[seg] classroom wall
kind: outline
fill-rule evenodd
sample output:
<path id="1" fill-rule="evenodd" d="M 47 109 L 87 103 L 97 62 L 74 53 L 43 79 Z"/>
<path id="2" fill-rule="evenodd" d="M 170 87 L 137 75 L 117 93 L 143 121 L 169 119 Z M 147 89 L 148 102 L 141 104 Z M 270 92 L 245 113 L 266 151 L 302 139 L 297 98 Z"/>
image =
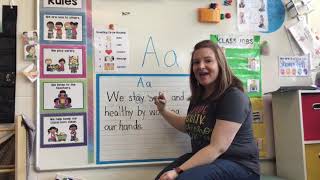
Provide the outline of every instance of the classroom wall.
<path id="1" fill-rule="evenodd" d="M 152 179 L 163 167 L 163 166 L 150 165 L 148 166 L 122 167 L 90 169 L 59 171 L 61 173 L 70 175 L 74 175 L 88 179 L 93 179 L 98 180 L 100 179 L 117 180 L 121 179 L 136 180 Z M 20 73 L 20 71 L 29 64 L 23 60 L 23 49 L 20 40 L 17 44 L 17 77 L 16 100 L 16 114 L 24 114 L 31 118 L 36 122 L 36 89 L 35 84 L 33 84 Z M 32 30 L 36 28 L 36 19 L 37 15 L 36 0 L 15 0 L 15 2 L 18 6 L 18 24 L 17 29 L 18 35 L 27 30 Z M 30 180 L 52 180 L 58 171 L 42 172 L 37 172 L 34 167 L 35 161 L 33 156 L 31 161 L 30 176 Z M 275 162 L 265 160 L 261 162 L 262 174 L 275 174 Z M 315 22 L 316 18 L 310 18 L 310 23 L 317 25 L 319 30 L 319 25 Z M 312 15 L 314 17 L 319 17 L 319 14 L 315 10 Z M 320 9 L 320 2 L 317 2 L 315 8 Z M 5 3 L 6 0 L 1 2 Z"/>
<path id="2" fill-rule="evenodd" d="M 320 10 L 319 12 L 320 6 L 320 2 L 316 0 L 314 0 L 312 5 L 313 8 L 314 6 L 314 10 L 308 15 L 308 21 L 311 27 L 312 27 L 318 31 L 319 33 L 320 29 L 320 24 L 318 18 L 319 20 L 320 14 Z"/>

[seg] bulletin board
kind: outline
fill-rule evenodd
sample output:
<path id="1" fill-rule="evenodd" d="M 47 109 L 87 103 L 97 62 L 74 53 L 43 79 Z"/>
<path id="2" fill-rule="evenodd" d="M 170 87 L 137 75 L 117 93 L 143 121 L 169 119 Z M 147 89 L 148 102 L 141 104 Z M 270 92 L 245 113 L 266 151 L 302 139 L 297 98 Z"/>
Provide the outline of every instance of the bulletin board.
<path id="1" fill-rule="evenodd" d="M 272 32 L 239 32 L 237 25 L 237 5 L 235 1 L 229 6 L 221 6 L 221 13 L 231 13 L 231 18 L 222 20 L 218 24 L 208 23 L 199 23 L 197 17 L 197 9 L 209 6 L 208 1 L 202 0 L 195 1 L 167 0 L 150 1 L 138 0 L 93 0 L 74 0 L 72 5 L 47 4 L 51 1 L 40 0 L 39 4 L 40 14 L 40 29 L 44 32 L 40 41 L 40 81 L 38 81 L 38 127 L 36 164 L 37 170 L 44 170 L 137 165 L 167 163 L 190 149 L 188 136 L 173 129 L 162 119 L 153 103 L 153 97 L 161 92 L 165 93 L 169 101 L 168 108 L 182 115 L 186 114 L 188 106 L 190 93 L 188 81 L 190 57 L 194 45 L 201 40 L 210 39 L 212 35 L 220 35 L 231 34 L 235 36 L 258 36 L 260 41 L 265 40 L 269 42 L 271 52 L 269 56 L 259 56 L 259 63 L 260 92 L 258 96 L 255 120 L 260 123 L 258 133 L 265 130 L 265 126 L 261 126 L 263 121 L 262 93 L 275 90 L 281 85 L 300 85 L 305 83 L 306 79 L 286 78 L 280 78 L 276 72 L 278 55 L 288 55 L 292 54 L 286 33 L 281 24 L 272 28 Z M 48 21 L 59 21 L 65 24 L 71 22 L 77 24 L 77 32 L 76 37 L 64 30 L 60 38 L 54 30 L 53 39 L 49 34 Z M 76 58 L 78 63 L 65 63 L 63 72 L 56 66 L 61 58 L 68 59 Z M 62 140 L 57 142 L 50 141 L 50 132 L 54 132 L 59 135 Z M 266 149 L 261 155 L 265 158 L 271 158 Z M 269 14 L 270 24 L 277 16 Z M 59 98 L 62 94 L 65 98 L 61 107 Z M 269 142 L 261 141 L 259 145 L 266 147 Z M 271 7 L 282 5 L 280 0 Z M 52 58 L 50 67 L 45 61 Z M 223 0 L 219 0 L 218 3 L 223 4 Z"/>

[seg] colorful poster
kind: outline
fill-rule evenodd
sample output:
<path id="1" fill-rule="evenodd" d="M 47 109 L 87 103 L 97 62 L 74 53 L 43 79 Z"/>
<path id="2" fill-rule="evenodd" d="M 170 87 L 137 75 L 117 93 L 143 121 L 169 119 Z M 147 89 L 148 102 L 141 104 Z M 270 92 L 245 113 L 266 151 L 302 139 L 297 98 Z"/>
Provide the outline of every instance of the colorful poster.
<path id="1" fill-rule="evenodd" d="M 86 113 L 72 113 L 68 114 L 41 114 L 40 119 L 41 126 L 40 124 L 41 132 L 40 136 L 41 142 L 41 147 L 57 147 L 78 146 L 82 146 L 87 144 L 86 132 L 87 128 L 86 123 Z"/>
<path id="2" fill-rule="evenodd" d="M 98 28 L 94 30 L 94 38 L 95 70 L 98 73 L 102 73 L 115 71 L 127 68 L 129 61 L 129 45 L 128 34 L 127 30 L 117 29 L 115 30 Z"/>
<path id="3" fill-rule="evenodd" d="M 41 72 L 40 77 L 43 78 L 86 78 L 86 65 L 85 46 L 75 46 L 77 45 L 69 46 L 62 46 L 46 45 L 42 45 L 40 49 L 40 56 L 41 62 L 40 60 Z"/>
<path id="4" fill-rule="evenodd" d="M 51 110 L 56 113 L 59 112 L 74 112 L 78 109 L 79 110 L 83 110 L 85 107 L 85 101 L 86 97 L 85 92 L 85 87 L 84 82 L 62 81 L 50 81 L 46 82 L 42 82 L 41 87 L 42 90 L 43 88 L 41 106 L 43 110 Z"/>
<path id="5" fill-rule="evenodd" d="M 260 49 L 260 36 L 251 36 L 221 35 L 211 35 L 211 40 L 218 43 L 220 47 L 224 47 L 227 60 L 229 65 L 235 74 L 243 83 L 245 89 L 249 97 L 261 97 L 262 93 L 261 86 L 261 72 Z"/>
<path id="6" fill-rule="evenodd" d="M 238 27 L 239 31 L 244 32 L 263 32 L 268 31 L 268 11 L 267 0 L 259 0 L 255 1 L 251 0 L 238 0 L 237 3 Z"/>
<path id="7" fill-rule="evenodd" d="M 310 76 L 310 56 L 279 56 L 279 76 L 284 77 L 297 77 Z"/>
<path id="8" fill-rule="evenodd" d="M 40 32 L 43 32 L 41 41 L 58 41 L 68 43 L 75 43 L 77 42 L 78 44 L 83 43 L 85 39 L 84 36 L 86 32 L 85 33 L 84 22 L 85 22 L 84 18 L 82 14 L 60 14 L 56 13 L 54 14 L 42 14 L 41 16 L 41 20 L 42 24 Z"/>

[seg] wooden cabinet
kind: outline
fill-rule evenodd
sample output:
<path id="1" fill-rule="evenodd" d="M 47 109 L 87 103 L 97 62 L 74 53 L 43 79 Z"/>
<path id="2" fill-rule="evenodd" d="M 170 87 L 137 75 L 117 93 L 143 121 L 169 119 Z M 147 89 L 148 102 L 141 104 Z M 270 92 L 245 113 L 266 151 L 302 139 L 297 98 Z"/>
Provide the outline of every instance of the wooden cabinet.
<path id="1" fill-rule="evenodd" d="M 320 180 L 320 91 L 316 90 L 300 90 L 298 91 L 292 91 L 281 93 L 273 93 L 272 98 L 273 119 L 275 144 L 277 174 L 278 176 L 292 180 Z"/>

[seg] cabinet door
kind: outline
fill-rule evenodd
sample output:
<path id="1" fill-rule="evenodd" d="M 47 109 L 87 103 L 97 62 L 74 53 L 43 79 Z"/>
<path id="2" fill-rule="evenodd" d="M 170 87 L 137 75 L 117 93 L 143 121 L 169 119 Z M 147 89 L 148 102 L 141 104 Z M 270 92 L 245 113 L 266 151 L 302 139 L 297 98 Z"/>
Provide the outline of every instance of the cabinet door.
<path id="1" fill-rule="evenodd" d="M 320 140 L 320 93 L 312 93 L 308 94 L 302 94 L 301 98 L 302 106 L 303 121 L 304 135 L 304 140 L 309 141 Z"/>
<path id="2" fill-rule="evenodd" d="M 306 145 L 305 146 L 305 152 L 307 171 L 307 180 L 320 180 L 320 144 L 308 144 Z"/>

